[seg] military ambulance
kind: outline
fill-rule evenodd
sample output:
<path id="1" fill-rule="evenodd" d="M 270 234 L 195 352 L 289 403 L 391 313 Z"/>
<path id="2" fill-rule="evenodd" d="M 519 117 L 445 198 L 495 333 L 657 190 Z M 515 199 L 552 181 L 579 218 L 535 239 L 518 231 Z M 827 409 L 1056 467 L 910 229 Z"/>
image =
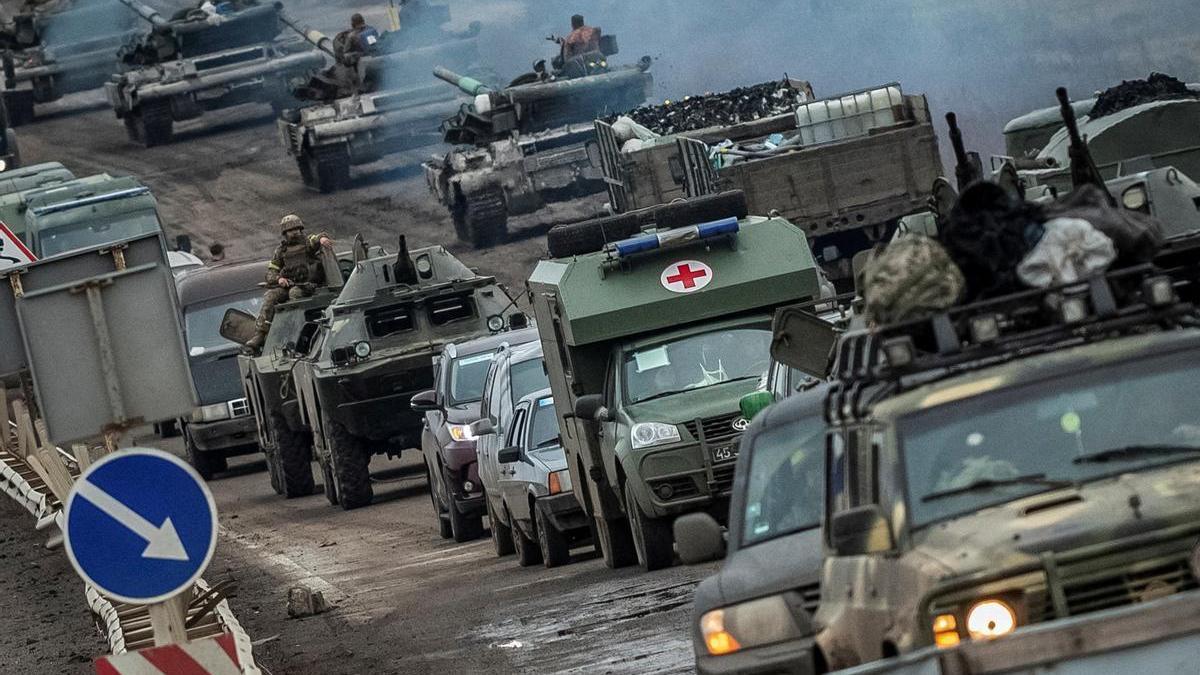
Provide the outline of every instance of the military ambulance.
<path id="1" fill-rule="evenodd" d="M 704 510 L 725 521 L 740 436 L 749 422 L 739 413 L 739 399 L 755 389 L 770 363 L 771 320 L 775 308 L 813 299 L 832 290 L 820 273 L 801 230 L 782 218 L 747 217 L 744 196 L 736 192 L 656 209 L 555 228 L 548 238 L 553 259 L 539 263 L 528 282 L 572 478 L 583 507 L 593 517 L 606 564 L 613 567 L 639 562 L 646 571 L 671 566 L 674 556 L 672 526 L 675 516 Z"/>

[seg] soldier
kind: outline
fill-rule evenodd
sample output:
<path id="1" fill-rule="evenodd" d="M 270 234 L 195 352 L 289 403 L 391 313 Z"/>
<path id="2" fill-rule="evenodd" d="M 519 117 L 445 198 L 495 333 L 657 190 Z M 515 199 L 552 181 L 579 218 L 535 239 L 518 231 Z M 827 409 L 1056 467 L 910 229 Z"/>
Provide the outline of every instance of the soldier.
<path id="1" fill-rule="evenodd" d="M 585 25 L 583 16 L 576 14 L 571 19 L 572 32 L 566 38 L 562 39 L 562 56 L 565 62 L 580 55 L 600 50 L 600 29 Z"/>
<path id="2" fill-rule="evenodd" d="M 257 324 L 258 334 L 246 346 L 257 352 L 262 346 L 275 314 L 275 306 L 281 303 L 310 296 L 317 287 L 325 283 L 324 269 L 320 262 L 322 248 L 331 249 L 334 242 L 324 233 L 305 236 L 303 223 L 297 215 L 287 215 L 281 220 L 280 227 L 282 239 L 268 267 L 266 279 L 268 289 L 264 297 Z"/>
<path id="3" fill-rule="evenodd" d="M 351 28 L 349 32 L 350 41 L 346 48 L 346 52 L 368 53 L 378 41 L 380 36 L 378 31 L 373 27 L 367 24 L 362 14 L 354 13 L 351 18 Z"/>

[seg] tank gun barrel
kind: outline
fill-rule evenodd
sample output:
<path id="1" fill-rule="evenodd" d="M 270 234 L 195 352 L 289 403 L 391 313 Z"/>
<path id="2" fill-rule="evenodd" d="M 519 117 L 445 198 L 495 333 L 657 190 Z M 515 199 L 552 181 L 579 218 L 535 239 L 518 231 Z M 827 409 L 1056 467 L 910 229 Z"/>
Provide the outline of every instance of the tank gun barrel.
<path id="1" fill-rule="evenodd" d="M 299 23 L 282 9 L 282 2 L 276 5 L 280 22 L 300 35 L 307 41 L 314 45 L 317 49 L 332 57 L 336 57 L 333 45 L 333 39 L 321 32 Z"/>
<path id="2" fill-rule="evenodd" d="M 433 71 L 434 76 L 458 88 L 467 94 L 473 96 L 492 92 L 492 88 L 481 82 L 473 78 L 461 75 L 442 66 L 436 66 Z"/>
<path id="3" fill-rule="evenodd" d="M 158 11 L 137 0 L 117 0 L 122 4 L 156 27 L 161 28 L 168 26 L 170 22 L 167 18 L 162 16 Z"/>

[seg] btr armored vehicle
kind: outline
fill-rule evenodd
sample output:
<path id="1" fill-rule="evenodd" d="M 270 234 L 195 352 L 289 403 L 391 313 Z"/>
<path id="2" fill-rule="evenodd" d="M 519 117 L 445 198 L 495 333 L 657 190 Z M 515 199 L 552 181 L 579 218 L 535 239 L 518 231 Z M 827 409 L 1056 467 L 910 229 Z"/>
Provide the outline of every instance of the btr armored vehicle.
<path id="1" fill-rule="evenodd" d="M 550 74 L 542 63 L 498 92 L 477 80 L 439 67 L 434 74 L 474 98 L 474 103 L 443 124 L 445 142 L 457 147 L 444 157 L 425 163 L 427 182 L 434 195 L 450 212 L 458 239 L 481 249 L 505 238 L 509 216 L 534 213 L 546 204 L 601 192 L 605 188 L 596 153 L 587 150 L 593 140 L 592 121 L 598 116 L 638 106 L 651 94 L 650 57 L 634 65 L 610 67 L 607 59 L 618 51 L 613 36 L 604 36 L 601 51 L 577 58 Z"/>
<path id="2" fill-rule="evenodd" d="M 836 377 L 824 406 L 830 425 L 826 442 L 825 565 L 822 600 L 816 618 L 818 644 L 831 670 L 935 645 L 945 647 L 1006 636 L 1020 628 L 1152 601 L 1198 588 L 1197 542 L 1200 538 L 1200 399 L 1197 394 L 1198 243 L 1194 237 L 1171 241 L 1153 263 L 1117 269 L 1076 284 L 1027 291 L 938 312 L 928 318 L 848 333 L 839 344 Z M 1140 638 L 1153 639 L 1162 625 L 1115 622 L 1101 634 L 1146 628 Z M 1067 640 L 1087 651 L 1091 640 Z"/>
<path id="3" fill-rule="evenodd" d="M 744 197 L 735 193 L 690 204 L 671 205 L 641 216 L 649 221 L 642 231 L 636 214 L 556 228 L 549 235 L 553 260 L 540 262 L 528 281 L 575 491 L 595 523 L 606 563 L 612 567 L 638 560 L 647 571 L 671 565 L 674 558 L 672 522 L 677 515 L 703 510 L 724 521 L 741 435 L 748 423 L 738 410 L 741 396 L 755 390 L 770 361 L 771 322 L 774 309 L 832 293 L 814 261 L 803 232 L 782 218 L 746 217 Z"/>
<path id="4" fill-rule="evenodd" d="M 284 42 L 276 39 L 282 30 L 282 3 L 264 4 L 244 2 L 228 13 L 194 9 L 167 19 L 138 0 L 119 0 L 152 25 L 151 31 L 126 44 L 121 51 L 122 72 L 103 85 L 116 116 L 124 122 L 130 139 L 148 147 L 171 142 L 174 122 L 199 118 L 204 112 L 247 103 L 267 103 L 281 111 L 289 98 L 289 80 L 323 67 L 326 57 L 303 41 Z"/>
<path id="5" fill-rule="evenodd" d="M 492 277 L 478 276 L 439 245 L 408 252 L 402 236 L 399 253 L 359 261 L 337 300 L 328 306 L 324 316 L 308 330 L 315 330 L 309 351 L 298 361 L 293 376 L 299 399 L 302 423 L 312 431 L 315 455 L 323 470 L 329 499 L 348 510 L 370 504 L 373 494 L 368 466 L 373 454 L 399 455 L 404 449 L 420 447 L 423 417 L 410 409 L 411 397 L 433 386 L 433 359 L 447 343 L 479 337 L 503 330 L 508 323 L 503 313 L 514 304 Z"/>
<path id="6" fill-rule="evenodd" d="M 336 61 L 332 67 L 311 77 L 303 86 L 293 87 L 293 94 L 307 104 L 283 112 L 277 123 L 285 149 L 297 162 L 304 185 L 313 191 L 328 192 L 350 186 L 351 167 L 374 161 L 391 154 L 442 142 L 439 124 L 463 104 L 463 99 L 442 85 L 428 81 L 430 72 L 438 63 L 477 72 L 481 63 L 477 42 L 478 24 L 461 33 L 450 32 L 441 27 L 450 20 L 449 6 L 412 1 L 403 6 L 403 29 L 383 33 L 365 54 L 344 52 L 337 43 L 342 36 L 331 39 L 304 26 L 289 25 Z"/>

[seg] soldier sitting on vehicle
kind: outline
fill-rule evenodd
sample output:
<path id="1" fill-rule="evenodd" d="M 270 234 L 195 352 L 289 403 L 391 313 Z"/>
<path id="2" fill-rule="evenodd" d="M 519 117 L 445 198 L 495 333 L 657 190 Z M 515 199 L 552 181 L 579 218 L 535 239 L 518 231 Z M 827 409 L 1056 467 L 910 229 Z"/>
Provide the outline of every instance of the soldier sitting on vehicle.
<path id="1" fill-rule="evenodd" d="M 585 25 L 583 16 L 576 14 L 571 19 L 572 32 L 565 38 L 559 40 L 562 46 L 562 57 L 564 62 L 585 54 L 598 51 L 600 47 L 601 30 L 597 28 Z"/>
<path id="2" fill-rule="evenodd" d="M 326 283 L 324 271 L 320 258 L 323 249 L 331 249 L 334 241 L 324 233 L 305 236 L 303 221 L 297 215 L 287 215 L 280 221 L 282 240 L 268 266 L 266 280 L 268 289 L 261 307 L 257 323 L 258 334 L 246 345 L 249 349 L 256 352 L 261 349 L 275 314 L 275 309 L 278 304 L 311 296 L 316 289 Z"/>

